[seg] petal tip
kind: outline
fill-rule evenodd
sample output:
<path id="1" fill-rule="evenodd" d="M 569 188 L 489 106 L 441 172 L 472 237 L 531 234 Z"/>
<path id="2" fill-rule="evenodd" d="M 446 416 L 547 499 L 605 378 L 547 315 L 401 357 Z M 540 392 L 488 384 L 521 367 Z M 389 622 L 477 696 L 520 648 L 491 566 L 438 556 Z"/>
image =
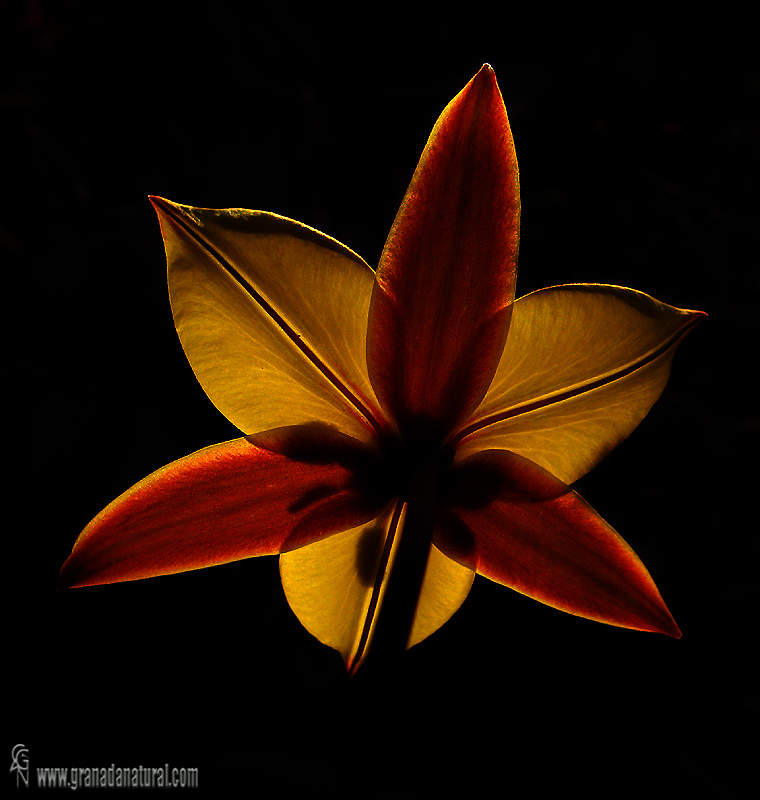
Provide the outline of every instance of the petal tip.
<path id="1" fill-rule="evenodd" d="M 56 583 L 56 591 L 65 591 L 69 589 L 82 587 L 101 583 L 97 576 L 89 570 L 86 562 L 81 558 L 81 554 L 76 546 L 72 552 L 61 567 Z"/>
<path id="2" fill-rule="evenodd" d="M 495 71 L 491 65 L 485 62 L 483 65 L 473 78 L 471 82 L 472 85 L 483 85 L 484 88 L 491 89 L 498 86 Z"/>
<path id="3" fill-rule="evenodd" d="M 662 633 L 677 640 L 682 638 L 682 633 L 669 610 L 661 603 L 659 618 L 656 622 L 652 620 L 651 627 L 645 628 L 651 632 Z"/>
<path id="4" fill-rule="evenodd" d="M 164 198 L 157 196 L 149 195 L 148 199 L 157 213 L 163 212 L 167 212 L 173 204 L 169 201 Z"/>
<path id="5" fill-rule="evenodd" d="M 668 635 L 677 640 L 682 638 L 682 633 L 677 625 L 673 619 L 672 624 L 668 629 L 663 631 L 667 635 Z"/>
<path id="6" fill-rule="evenodd" d="M 76 585 L 76 580 L 71 567 L 71 555 L 64 563 L 57 578 L 56 585 L 56 591 L 63 591 L 72 588 Z"/>

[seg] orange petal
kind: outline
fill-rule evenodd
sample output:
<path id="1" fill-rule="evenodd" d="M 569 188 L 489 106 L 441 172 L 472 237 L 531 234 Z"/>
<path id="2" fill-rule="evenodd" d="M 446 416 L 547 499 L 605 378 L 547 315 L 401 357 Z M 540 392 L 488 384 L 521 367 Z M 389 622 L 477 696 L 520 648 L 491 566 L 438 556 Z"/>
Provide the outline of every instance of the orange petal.
<path id="1" fill-rule="evenodd" d="M 381 404 L 392 414 L 405 434 L 414 436 L 420 429 L 431 428 L 436 435 L 447 434 L 456 423 L 463 421 L 482 399 L 493 376 L 503 348 L 513 298 L 519 233 L 519 193 L 517 163 L 506 111 L 492 69 L 485 65 L 443 112 L 431 134 L 391 230 L 379 265 L 370 308 L 367 349 L 370 378 Z"/>
<path id="2" fill-rule="evenodd" d="M 203 449 L 154 472 L 115 500 L 83 530 L 61 572 L 61 585 L 66 587 L 99 584 L 163 575 L 225 563 L 254 556 L 278 553 L 285 546 L 294 546 L 364 523 L 379 513 L 361 478 L 356 450 L 335 441 L 332 454 L 319 462 L 295 459 L 242 438 Z"/>
<path id="3" fill-rule="evenodd" d="M 486 451 L 463 461 L 452 473 L 448 496 L 450 504 L 440 521 L 435 542 L 449 556 L 476 567 L 477 572 L 548 605 L 579 616 L 627 628 L 665 633 L 680 639 L 681 634 L 647 570 L 627 543 L 564 483 L 524 457 L 505 451 Z"/>

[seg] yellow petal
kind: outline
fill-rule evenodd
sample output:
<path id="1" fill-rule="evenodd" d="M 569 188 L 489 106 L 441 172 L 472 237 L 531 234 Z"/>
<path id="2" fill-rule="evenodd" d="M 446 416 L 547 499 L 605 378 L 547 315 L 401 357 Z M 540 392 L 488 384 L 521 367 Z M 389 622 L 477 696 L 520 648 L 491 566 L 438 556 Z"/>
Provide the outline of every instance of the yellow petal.
<path id="1" fill-rule="evenodd" d="M 495 377 L 481 405 L 459 435 L 458 460 L 482 449 L 507 449 L 529 458 L 569 485 L 586 473 L 633 431 L 659 397 L 669 376 L 673 355 L 682 338 L 704 315 L 700 312 L 677 309 L 634 290 L 602 285 L 570 285 L 539 290 L 516 301 L 506 346 Z"/>
<path id="2" fill-rule="evenodd" d="M 409 648 L 425 639 L 443 625 L 463 603 L 470 591 L 475 575 L 475 571 L 449 558 L 433 544 L 430 551 L 419 600 L 416 609 L 408 644 Z"/>
<path id="3" fill-rule="evenodd" d="M 369 651 L 400 537 L 393 535 L 404 525 L 400 501 L 371 523 L 329 537 L 304 547 L 280 554 L 280 570 L 283 587 L 290 606 L 305 628 L 323 643 L 340 652 L 350 672 L 354 672 L 363 662 Z M 420 642 L 444 624 L 459 607 L 469 592 L 474 576 L 474 571 L 450 559 L 432 546 L 408 644 L 409 648 Z"/>
<path id="4" fill-rule="evenodd" d="M 380 427 L 381 416 L 367 374 L 365 347 L 367 319 L 374 274 L 362 259 L 340 243 L 304 225 L 272 214 L 238 209 L 214 210 L 191 208 L 154 197 L 167 251 L 170 295 L 175 324 L 188 359 L 205 392 L 224 415 L 241 430 L 249 434 L 277 427 L 315 421 L 334 425 L 349 434 L 366 439 L 368 429 Z"/>

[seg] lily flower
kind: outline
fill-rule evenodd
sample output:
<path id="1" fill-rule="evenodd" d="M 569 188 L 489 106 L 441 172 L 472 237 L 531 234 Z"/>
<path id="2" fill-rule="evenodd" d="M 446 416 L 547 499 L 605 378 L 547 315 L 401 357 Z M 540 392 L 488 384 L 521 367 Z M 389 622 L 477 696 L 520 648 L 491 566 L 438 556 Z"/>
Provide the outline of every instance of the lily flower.
<path id="1" fill-rule="evenodd" d="M 201 450 L 154 472 L 115 500 L 83 530 L 61 572 L 62 585 L 73 587 L 160 576 L 261 555 L 279 554 L 282 583 L 290 606 L 309 632 L 341 653 L 351 673 L 376 649 L 413 646 L 435 631 L 463 604 L 476 573 L 566 612 L 608 624 L 680 637 L 680 632 L 644 565 L 621 537 L 570 486 L 635 429 L 666 385 L 675 349 L 704 314 L 668 306 L 634 289 L 592 284 L 554 286 L 514 300 L 520 217 L 518 167 L 506 110 L 492 69 L 486 64 L 445 109 L 434 127 L 393 225 L 376 272 L 348 247 L 305 225 L 264 211 L 199 209 L 152 197 L 166 246 L 170 297 L 176 329 L 196 377 L 214 404 L 245 435 Z"/>

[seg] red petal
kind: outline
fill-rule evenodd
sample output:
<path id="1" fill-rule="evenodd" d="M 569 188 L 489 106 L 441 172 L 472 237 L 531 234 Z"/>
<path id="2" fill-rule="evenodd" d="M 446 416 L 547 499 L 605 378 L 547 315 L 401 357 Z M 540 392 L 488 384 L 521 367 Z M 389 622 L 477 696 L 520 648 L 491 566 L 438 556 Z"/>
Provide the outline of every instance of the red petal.
<path id="1" fill-rule="evenodd" d="M 519 193 L 517 163 L 507 115 L 492 69 L 485 65 L 444 111 L 433 130 L 391 230 L 379 265 L 370 310 L 368 340 L 369 374 L 381 404 L 394 415 L 403 432 L 422 423 L 445 435 L 479 404 L 493 376 L 504 345 L 514 288 L 519 232 Z"/>
<path id="2" fill-rule="evenodd" d="M 665 633 L 680 639 L 681 634 L 647 570 L 627 543 L 565 484 L 528 459 L 506 451 L 486 451 L 463 461 L 453 472 L 449 497 L 450 507 L 443 515 L 435 542 L 447 555 L 474 566 L 480 574 L 560 610 L 617 626 Z"/>
<path id="3" fill-rule="evenodd" d="M 365 451 L 346 446 L 337 433 L 331 451 L 319 458 L 298 459 L 276 452 L 276 444 L 270 449 L 259 448 L 244 438 L 208 447 L 158 470 L 120 496 L 85 528 L 61 572 L 61 585 L 69 587 L 138 579 L 210 566 L 259 555 L 272 554 L 366 522 L 378 514 L 376 497 L 365 489 L 370 482 L 366 466 L 371 460 Z"/>

